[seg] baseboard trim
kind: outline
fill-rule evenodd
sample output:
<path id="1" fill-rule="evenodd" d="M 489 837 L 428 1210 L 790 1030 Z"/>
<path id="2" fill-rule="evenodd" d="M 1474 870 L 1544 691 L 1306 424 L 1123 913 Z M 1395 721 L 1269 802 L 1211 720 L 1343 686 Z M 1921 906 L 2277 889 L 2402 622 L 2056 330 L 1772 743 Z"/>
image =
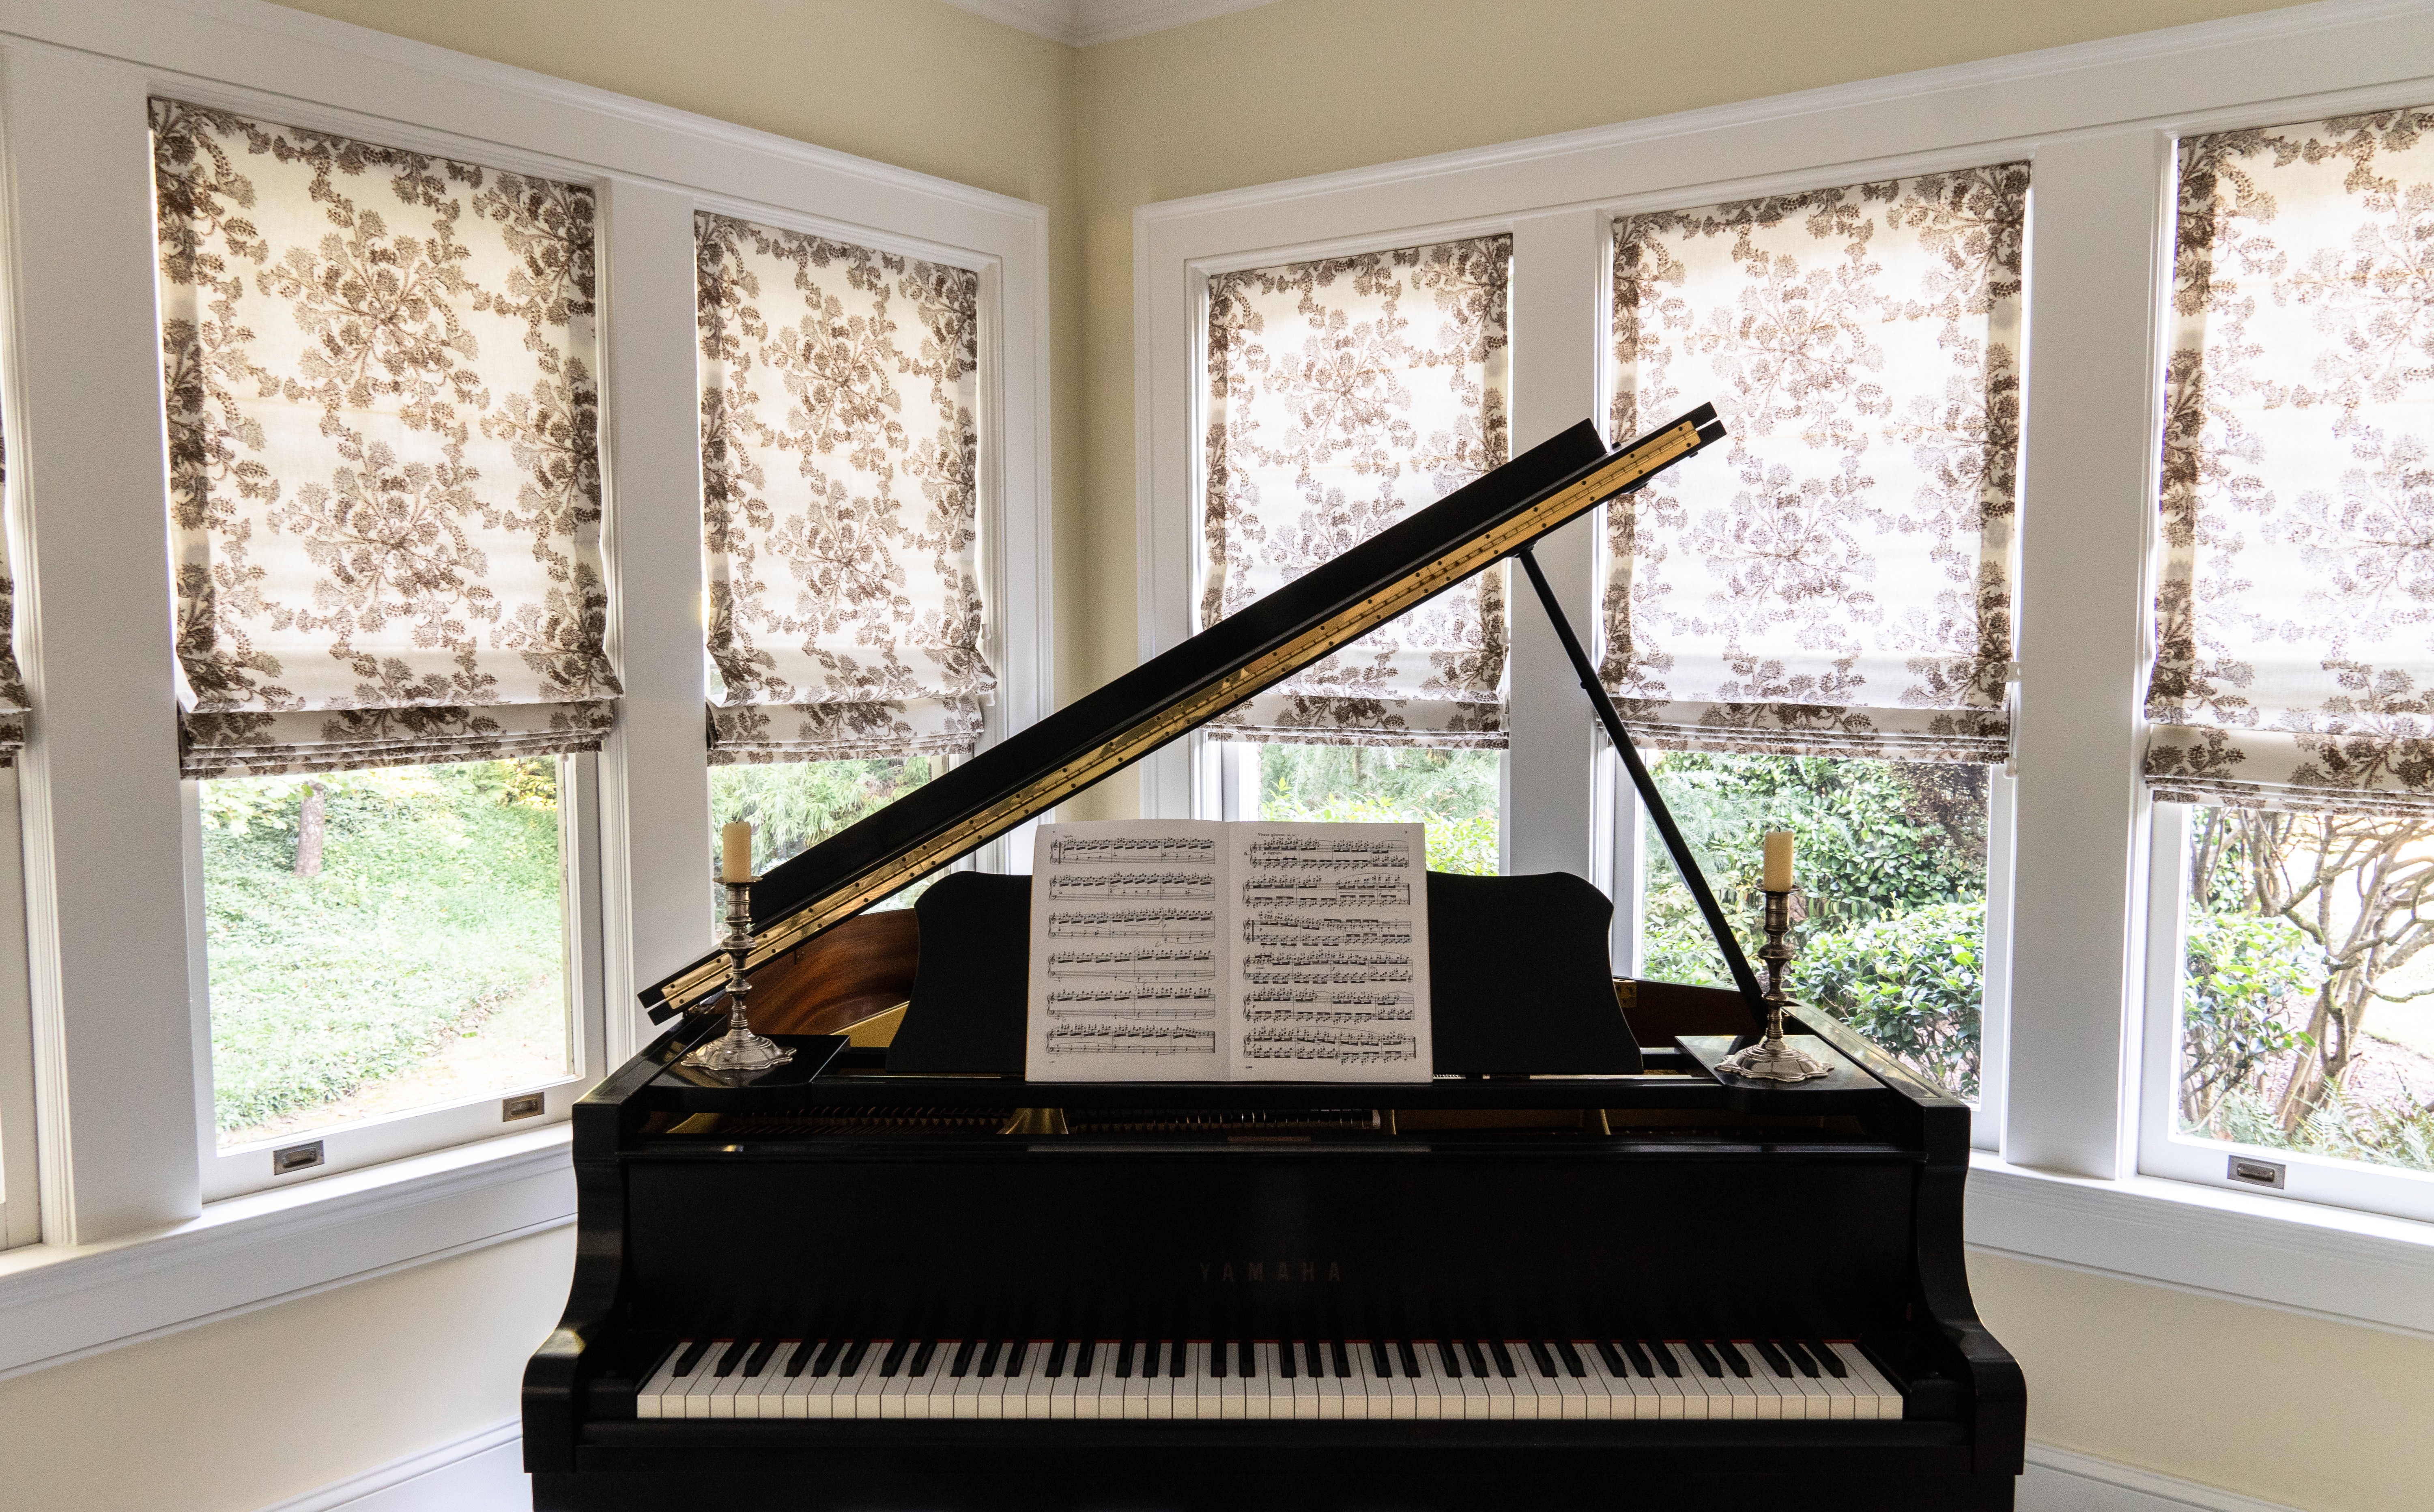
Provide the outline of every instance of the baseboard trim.
<path id="1" fill-rule="evenodd" d="M 486 1512 L 529 1506 L 529 1483 L 521 1467 L 521 1421 L 513 1418 L 264 1508 L 261 1512 Z M 2288 1505 L 2052 1446 L 2031 1443 L 2018 1502 L 2020 1512 L 2296 1512 Z"/>
<path id="2" fill-rule="evenodd" d="M 2017 1505 L 2020 1512 L 2299 1512 L 2288 1505 L 2048 1445 L 2031 1443 L 2027 1450 L 2028 1471 L 2021 1484 Z"/>
<path id="3" fill-rule="evenodd" d="M 463 1436 L 265 1507 L 262 1512 L 482 1512 L 531 1505 L 528 1480 L 521 1466 L 521 1419 L 511 1418 Z"/>

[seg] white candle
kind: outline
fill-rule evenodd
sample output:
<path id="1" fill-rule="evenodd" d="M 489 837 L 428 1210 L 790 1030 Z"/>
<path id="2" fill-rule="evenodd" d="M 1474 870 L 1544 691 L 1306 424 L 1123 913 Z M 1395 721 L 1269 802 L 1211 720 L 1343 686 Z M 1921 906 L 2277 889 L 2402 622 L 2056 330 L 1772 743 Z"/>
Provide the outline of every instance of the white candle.
<path id="1" fill-rule="evenodd" d="M 1768 892 L 1788 892 L 1793 888 L 1793 868 L 1794 836 L 1791 831 L 1774 830 L 1765 833 L 1762 890 Z"/>
<path id="2" fill-rule="evenodd" d="M 752 860 L 752 825 L 747 821 L 739 820 L 723 825 L 721 833 L 723 854 L 723 880 L 728 883 L 747 883 L 753 880 Z"/>

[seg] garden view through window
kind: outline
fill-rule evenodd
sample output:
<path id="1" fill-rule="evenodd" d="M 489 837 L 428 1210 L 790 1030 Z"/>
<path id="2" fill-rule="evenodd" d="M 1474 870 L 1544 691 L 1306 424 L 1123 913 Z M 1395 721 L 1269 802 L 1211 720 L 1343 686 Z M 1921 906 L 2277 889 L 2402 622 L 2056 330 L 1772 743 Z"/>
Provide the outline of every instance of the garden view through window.
<path id="1" fill-rule="evenodd" d="M 2177 1088 L 2179 1127 L 2198 1137 L 2423 1170 L 2434 1170 L 2434 824 L 2422 815 L 2366 812 L 2304 813 L 2200 805 L 2191 807 Z"/>
<path id="2" fill-rule="evenodd" d="M 946 757 L 917 755 L 795 763 L 737 763 L 711 766 L 711 812 L 708 838 L 714 918 L 724 924 L 727 893 L 718 883 L 718 834 L 725 824 L 741 819 L 753 823 L 753 867 L 758 876 L 928 782 L 944 769 Z M 883 908 L 910 906 L 929 883 L 926 878 L 876 906 Z"/>
<path id="3" fill-rule="evenodd" d="M 1500 752 L 1492 749 L 1397 747 L 1330 745 L 1266 744 L 1260 747 L 1260 818 L 1282 822 L 1422 822 L 1426 827 L 1427 865 L 1432 870 L 1492 876 L 1500 869 Z"/>
<path id="4" fill-rule="evenodd" d="M 543 757 L 198 782 L 216 1144 L 225 1149 L 447 1103 L 514 1092 L 563 1077 L 574 1069 L 565 953 L 559 757 Z"/>
<path id="5" fill-rule="evenodd" d="M 1673 751 L 1651 760 L 1652 775 L 1754 964 L 1760 946 L 1762 837 L 1770 828 L 1794 832 L 1801 895 L 1793 936 L 1801 954 L 1789 970 L 1791 995 L 1831 1011 L 1907 1066 L 1968 1100 L 1978 1098 L 1990 769 L 1979 765 Z M 1643 823 L 1645 871 L 1640 977 L 1701 985 L 1729 986 L 1725 965 L 1653 826 Z"/>

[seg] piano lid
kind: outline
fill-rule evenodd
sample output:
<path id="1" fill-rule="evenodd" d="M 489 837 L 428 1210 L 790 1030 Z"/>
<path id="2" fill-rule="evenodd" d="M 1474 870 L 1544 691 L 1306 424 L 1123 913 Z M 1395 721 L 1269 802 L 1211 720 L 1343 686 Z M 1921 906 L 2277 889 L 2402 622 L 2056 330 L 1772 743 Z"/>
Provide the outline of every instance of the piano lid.
<path id="1" fill-rule="evenodd" d="M 1072 797 L 1263 690 L 1722 438 L 1723 431 L 1711 405 L 1704 405 L 1611 452 L 1586 421 L 1514 459 L 771 870 L 752 886 L 751 904 L 757 937 L 746 970 L 757 967 Z M 722 989 L 727 958 L 715 952 L 640 994 L 655 1018 L 698 1005 Z"/>

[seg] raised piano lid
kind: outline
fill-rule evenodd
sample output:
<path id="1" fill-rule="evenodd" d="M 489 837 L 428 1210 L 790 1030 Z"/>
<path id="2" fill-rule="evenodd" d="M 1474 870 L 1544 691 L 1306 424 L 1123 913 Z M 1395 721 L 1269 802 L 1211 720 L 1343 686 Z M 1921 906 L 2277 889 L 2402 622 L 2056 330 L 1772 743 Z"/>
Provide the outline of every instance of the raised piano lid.
<path id="1" fill-rule="evenodd" d="M 1607 451 L 1589 421 L 1579 423 L 772 870 L 752 887 L 757 941 L 746 969 L 756 968 L 1115 773 L 1247 698 L 1722 438 L 1724 432 L 1711 405 L 1703 405 L 1623 446 Z M 695 1005 L 720 989 L 726 957 L 714 952 L 640 994 L 655 1018 Z"/>

